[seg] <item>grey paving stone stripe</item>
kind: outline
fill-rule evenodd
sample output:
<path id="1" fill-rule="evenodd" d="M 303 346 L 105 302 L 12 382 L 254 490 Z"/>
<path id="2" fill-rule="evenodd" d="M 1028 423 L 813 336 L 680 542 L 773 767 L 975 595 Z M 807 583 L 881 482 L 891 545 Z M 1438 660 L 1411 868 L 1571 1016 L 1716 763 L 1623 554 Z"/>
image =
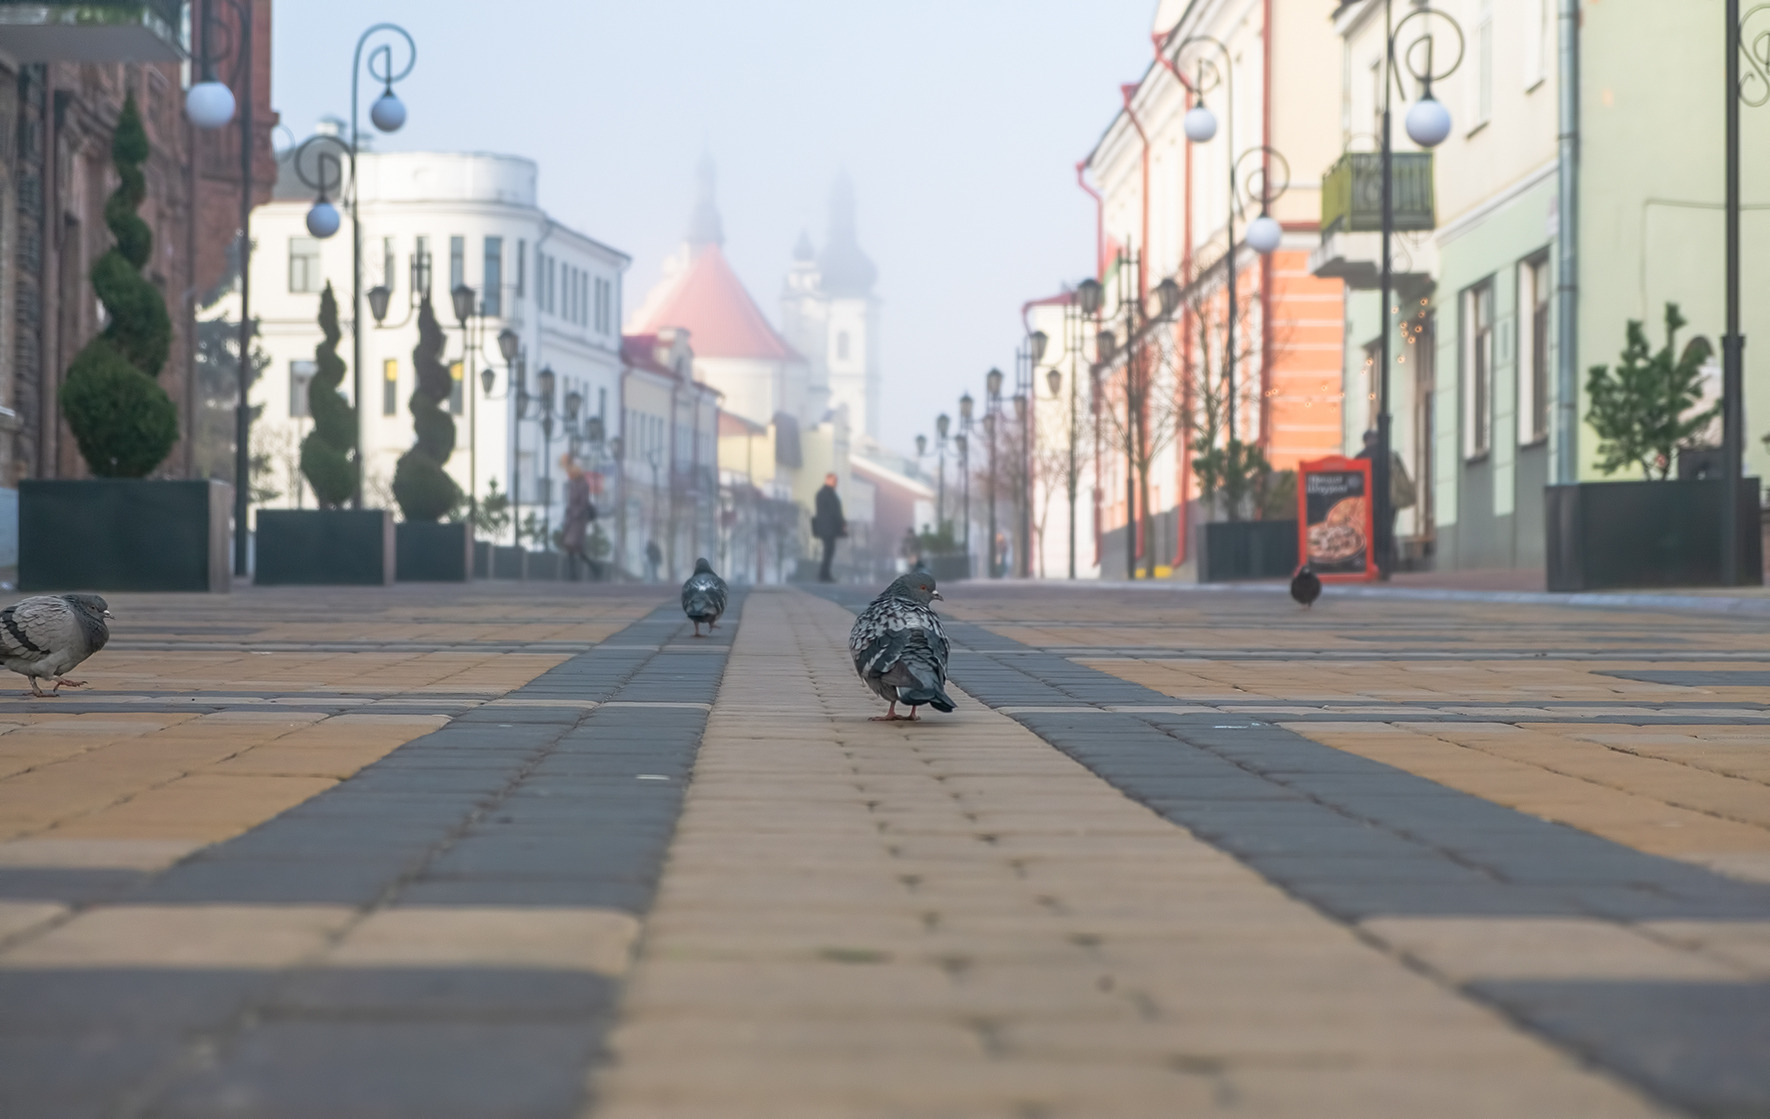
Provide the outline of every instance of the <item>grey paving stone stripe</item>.
<path id="1" fill-rule="evenodd" d="M 1581 917 L 1624 922 L 1655 920 L 1770 921 L 1770 885 L 1737 881 L 1681 861 L 1649 855 L 1564 825 L 1552 823 L 1319 743 L 1268 722 L 1222 714 L 1105 711 L 1112 706 L 1175 707 L 1180 700 L 964 622 L 948 620 L 952 679 L 974 698 L 1006 713 L 1128 796 L 1253 867 L 1279 887 L 1348 924 L 1379 917 Z M 1680 1109 L 1706 1115 L 1770 1116 L 1770 984 L 1640 984 L 1590 981 L 1549 985 L 1484 983 L 1462 989 Z M 813 591 L 854 610 L 870 596 L 841 586 Z M 1096 712 L 1051 710 L 1086 705 Z"/>
<path id="2" fill-rule="evenodd" d="M 736 626 L 731 621 L 709 640 L 689 646 L 680 609 L 672 602 L 509 694 L 535 706 L 483 705 L 394 750 L 334 788 L 157 874 L 0 868 L 0 897 L 153 905 L 338 904 L 379 911 L 411 906 L 614 909 L 641 917 L 649 908 Z M 29 1070 L 0 1076 L 0 1116 L 406 1116 L 572 1116 L 582 1106 L 587 1068 L 599 1055 L 617 1000 L 619 981 L 590 973 L 476 966 L 443 968 L 354 966 L 255 971 L 108 968 L 0 971 L 0 1068 Z"/>

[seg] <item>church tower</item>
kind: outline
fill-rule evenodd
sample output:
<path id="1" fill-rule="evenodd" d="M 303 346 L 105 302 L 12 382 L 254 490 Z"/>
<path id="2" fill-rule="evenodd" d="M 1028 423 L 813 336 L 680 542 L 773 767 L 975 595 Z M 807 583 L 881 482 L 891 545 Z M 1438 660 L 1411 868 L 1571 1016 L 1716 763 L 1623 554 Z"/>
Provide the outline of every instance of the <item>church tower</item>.
<path id="1" fill-rule="evenodd" d="M 857 243 L 855 189 L 845 172 L 839 175 L 832 189 L 827 235 L 822 253 L 815 253 L 809 238 L 802 235 L 782 293 L 782 319 L 785 336 L 810 362 L 811 397 L 825 401 L 827 409 L 846 408 L 853 431 L 877 441 L 881 382 L 878 343 L 879 301 L 873 290 L 878 270 Z"/>

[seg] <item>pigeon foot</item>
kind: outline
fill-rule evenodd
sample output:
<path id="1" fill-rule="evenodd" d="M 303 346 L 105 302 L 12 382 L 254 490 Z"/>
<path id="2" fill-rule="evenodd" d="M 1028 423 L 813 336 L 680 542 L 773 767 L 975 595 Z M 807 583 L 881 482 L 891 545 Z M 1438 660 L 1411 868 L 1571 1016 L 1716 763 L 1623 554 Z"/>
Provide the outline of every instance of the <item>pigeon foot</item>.
<path id="1" fill-rule="evenodd" d="M 52 693 L 57 691 L 64 686 L 72 688 L 78 688 L 87 686 L 87 682 L 82 680 L 73 680 L 61 677 L 56 677 L 54 685 L 52 689 Z"/>

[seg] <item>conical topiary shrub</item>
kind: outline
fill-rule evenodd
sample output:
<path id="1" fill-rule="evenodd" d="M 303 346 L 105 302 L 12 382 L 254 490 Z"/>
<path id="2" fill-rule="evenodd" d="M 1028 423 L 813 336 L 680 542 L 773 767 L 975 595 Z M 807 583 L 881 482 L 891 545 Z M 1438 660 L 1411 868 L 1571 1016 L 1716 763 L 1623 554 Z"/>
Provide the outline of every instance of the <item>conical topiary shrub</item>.
<path id="1" fill-rule="evenodd" d="M 445 348 L 445 338 L 427 294 L 421 302 L 419 313 L 419 341 L 413 352 L 416 386 L 409 403 L 414 422 L 415 446 L 399 458 L 391 487 L 407 522 L 437 522 L 453 510 L 463 498 L 460 489 L 444 468 L 454 449 L 456 436 L 454 420 L 442 407 L 452 394 L 452 377 L 440 358 Z"/>
<path id="2" fill-rule="evenodd" d="M 112 159 L 122 182 L 105 204 L 105 219 L 117 243 L 94 263 L 91 274 L 93 288 L 111 318 L 108 326 L 73 358 L 60 393 L 60 404 L 84 459 L 95 476 L 137 478 L 147 475 L 165 459 L 178 438 L 177 406 L 155 380 L 167 357 L 171 339 L 171 323 L 160 292 L 140 274 L 152 252 L 152 231 L 136 212 L 146 195 L 146 183 L 140 166 L 149 157 L 148 143 L 132 93 L 126 100 L 113 135 Z"/>
<path id="3" fill-rule="evenodd" d="M 338 508 L 355 495 L 359 468 L 355 455 L 357 440 L 356 412 L 338 391 L 347 367 L 335 350 L 341 338 L 336 299 L 329 281 L 322 291 L 318 321 L 324 339 L 315 349 L 315 371 L 308 388 L 309 409 L 314 421 L 314 430 L 302 441 L 300 467 L 322 508 Z"/>

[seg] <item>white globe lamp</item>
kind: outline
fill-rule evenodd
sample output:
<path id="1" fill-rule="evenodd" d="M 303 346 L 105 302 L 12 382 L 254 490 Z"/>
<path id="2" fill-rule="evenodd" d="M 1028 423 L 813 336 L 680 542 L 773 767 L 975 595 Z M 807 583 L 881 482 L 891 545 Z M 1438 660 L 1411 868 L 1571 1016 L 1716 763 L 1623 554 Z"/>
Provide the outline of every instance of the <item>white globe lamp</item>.
<path id="1" fill-rule="evenodd" d="M 1249 223 L 1245 235 L 1246 243 L 1257 252 L 1263 255 L 1271 253 L 1279 247 L 1282 237 L 1282 228 L 1279 222 L 1263 212 L 1259 217 Z"/>
<path id="2" fill-rule="evenodd" d="M 236 105 L 233 93 L 224 83 L 212 79 L 195 83 L 187 92 L 185 106 L 186 116 L 195 127 L 205 130 L 214 130 L 223 127 L 233 119 Z"/>
<path id="3" fill-rule="evenodd" d="M 320 239 L 329 238 L 337 232 L 341 224 L 341 218 L 337 209 L 328 201 L 322 198 L 315 203 L 306 215 L 306 227 L 313 236 Z"/>
<path id="4" fill-rule="evenodd" d="M 388 88 L 372 104 L 369 115 L 372 122 L 379 131 L 391 133 L 399 130 L 406 121 L 407 111 L 402 101 Z"/>
<path id="5" fill-rule="evenodd" d="M 1210 141 L 1217 133 L 1218 123 L 1215 114 L 1203 104 L 1199 104 L 1187 112 L 1183 119 L 1183 129 L 1190 142 L 1203 143 Z"/>
<path id="6" fill-rule="evenodd" d="M 1409 137 L 1422 148 L 1434 148 L 1448 137 L 1452 128 L 1452 118 L 1447 108 L 1428 91 L 1408 109 L 1405 118 L 1405 128 Z"/>

